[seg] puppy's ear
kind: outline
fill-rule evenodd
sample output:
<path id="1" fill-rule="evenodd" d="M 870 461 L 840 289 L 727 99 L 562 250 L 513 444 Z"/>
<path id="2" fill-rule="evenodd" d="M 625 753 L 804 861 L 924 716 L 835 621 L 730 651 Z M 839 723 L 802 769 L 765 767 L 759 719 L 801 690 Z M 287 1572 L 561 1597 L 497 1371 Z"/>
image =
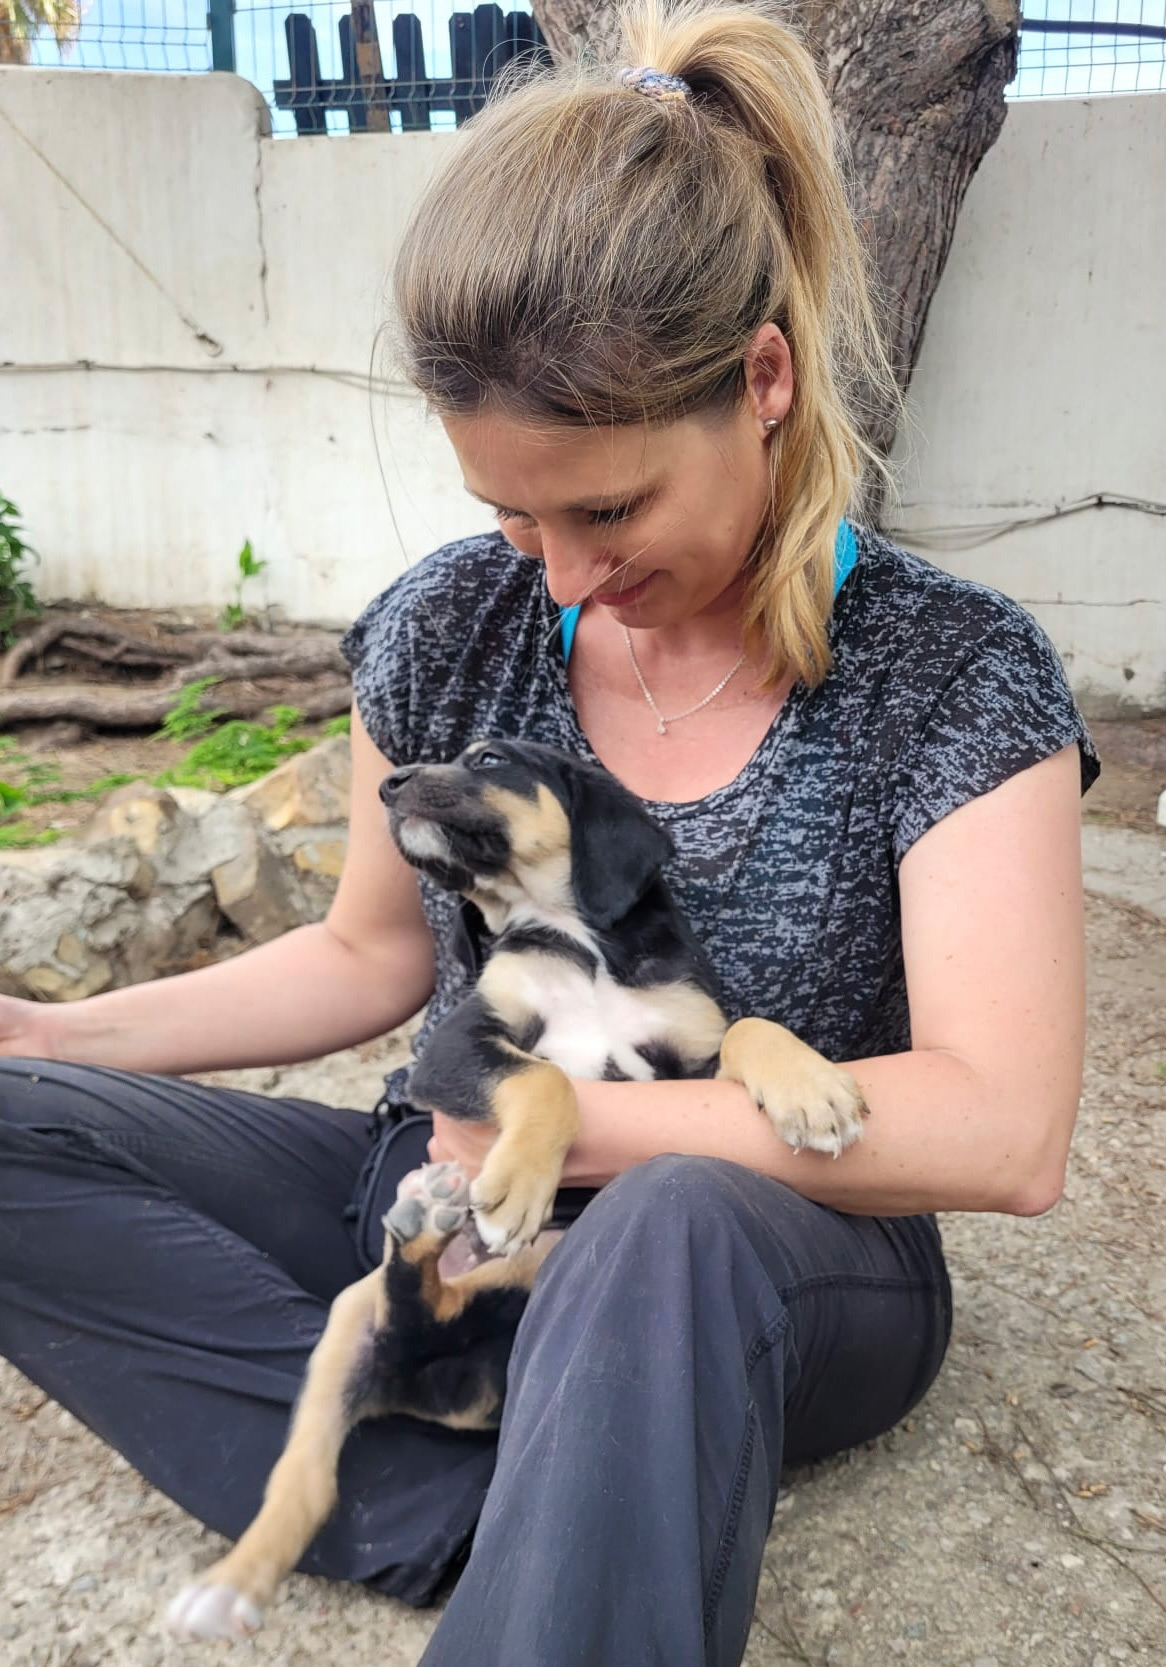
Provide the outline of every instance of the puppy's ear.
<path id="1" fill-rule="evenodd" d="M 488 933 L 484 918 L 475 904 L 462 896 L 459 902 L 448 936 L 449 947 L 455 958 L 476 980 L 486 961 L 485 939 Z"/>
<path id="2" fill-rule="evenodd" d="M 629 791 L 601 770 L 585 767 L 568 772 L 572 860 L 572 883 L 581 916 L 586 923 L 607 930 L 626 915 L 639 900 L 674 852 L 673 841 Z"/>

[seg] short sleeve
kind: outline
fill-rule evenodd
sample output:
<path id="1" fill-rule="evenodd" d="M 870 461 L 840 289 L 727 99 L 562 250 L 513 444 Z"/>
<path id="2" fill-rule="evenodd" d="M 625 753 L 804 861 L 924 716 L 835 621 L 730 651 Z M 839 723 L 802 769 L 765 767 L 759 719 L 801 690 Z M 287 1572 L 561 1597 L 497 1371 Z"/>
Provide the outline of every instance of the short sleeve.
<path id="1" fill-rule="evenodd" d="M 1074 744 L 1079 748 L 1082 792 L 1088 791 L 1101 770 L 1095 746 L 1075 703 L 1057 652 L 1041 627 L 1017 606 L 967 654 L 938 692 L 914 736 L 909 739 L 892 782 L 892 845 L 896 865 L 925 831 L 963 805 L 997 787 L 1011 777 Z"/>
<path id="2" fill-rule="evenodd" d="M 410 610 L 406 596 L 409 574 L 373 599 L 341 639 L 339 646 L 351 669 L 354 700 L 362 721 L 375 745 L 394 764 L 413 762 L 410 635 Z"/>

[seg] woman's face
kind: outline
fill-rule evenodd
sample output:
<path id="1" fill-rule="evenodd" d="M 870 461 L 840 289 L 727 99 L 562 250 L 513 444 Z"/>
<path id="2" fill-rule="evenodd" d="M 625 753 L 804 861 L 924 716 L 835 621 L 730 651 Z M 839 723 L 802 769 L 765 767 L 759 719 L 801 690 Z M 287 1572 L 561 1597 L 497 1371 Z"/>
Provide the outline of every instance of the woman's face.
<path id="1" fill-rule="evenodd" d="M 497 413 L 442 419 L 460 462 L 467 490 L 492 508 L 506 537 L 519 551 L 544 563 L 549 594 L 562 607 L 589 598 L 623 624 L 644 628 L 666 627 L 736 603 L 742 570 L 764 520 L 770 487 L 765 417 L 784 415 L 789 403 L 781 379 L 768 378 L 760 388 L 752 375 L 746 397 L 731 414 L 717 418 L 689 417 L 662 428 L 623 426 L 601 430 L 536 428 Z"/>

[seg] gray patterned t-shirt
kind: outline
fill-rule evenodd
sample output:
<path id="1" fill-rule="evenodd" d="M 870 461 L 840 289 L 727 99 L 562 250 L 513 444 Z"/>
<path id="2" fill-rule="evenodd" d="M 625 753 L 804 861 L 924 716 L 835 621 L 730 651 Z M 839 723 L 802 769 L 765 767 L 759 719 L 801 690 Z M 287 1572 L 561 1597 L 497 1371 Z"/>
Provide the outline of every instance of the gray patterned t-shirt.
<path id="1" fill-rule="evenodd" d="M 1083 791 L 1099 773 L 1096 753 L 1048 637 L 1021 607 L 993 590 L 950 576 L 872 533 L 858 531 L 858 562 L 837 597 L 829 631 L 835 666 L 817 690 L 797 684 L 752 758 L 735 780 L 696 802 L 647 804 L 673 837 L 677 851 L 665 877 L 719 973 L 726 1013 L 774 1018 L 835 1061 L 905 1051 L 911 1046 L 896 879 L 898 864 L 913 842 L 945 815 L 1069 744 L 1080 747 Z M 370 604 L 343 640 L 358 708 L 373 741 L 395 764 L 451 760 L 473 739 L 494 736 L 537 740 L 595 760 L 574 709 L 562 653 L 558 611 L 547 592 L 541 564 L 516 552 L 498 532 L 447 545 L 412 568 Z M 416 1045 L 420 1053 L 434 1025 L 465 992 L 467 974 L 444 948 L 455 901 L 423 878 L 423 901 L 438 949 L 436 988 Z M 390 1078 L 391 1097 L 407 1098 L 404 1077 Z"/>

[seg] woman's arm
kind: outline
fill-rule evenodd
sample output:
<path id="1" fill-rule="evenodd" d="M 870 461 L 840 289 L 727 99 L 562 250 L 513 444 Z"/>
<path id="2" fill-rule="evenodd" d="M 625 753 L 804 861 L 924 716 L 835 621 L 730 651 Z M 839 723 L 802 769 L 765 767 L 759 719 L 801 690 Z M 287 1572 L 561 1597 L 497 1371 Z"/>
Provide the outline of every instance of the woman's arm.
<path id="1" fill-rule="evenodd" d="M 1037 1215 L 1059 1198 L 1080 1091 L 1084 1040 L 1084 946 L 1080 851 L 1078 751 L 1074 745 L 936 823 L 908 852 L 900 867 L 902 931 L 914 1051 L 848 1063 L 872 1109 L 862 1139 L 838 1158 L 788 1149 L 738 1085 L 707 1081 L 642 1084 L 579 1083 L 582 1134 L 568 1158 L 567 1183 L 599 1185 L 634 1164 L 660 1152 L 719 1156 L 772 1175 L 814 1200 L 854 1213 L 891 1214 L 958 1209 Z"/>
<path id="2" fill-rule="evenodd" d="M 391 840 L 376 790 L 391 766 L 373 744 L 354 709 L 352 721 L 352 786 L 348 850 L 338 890 L 325 922 L 303 927 L 213 967 L 54 1007 L 0 997 L 0 1054 L 47 1056 L 141 1070 L 180 1073 L 310 1059 L 385 1033 L 411 1017 L 431 995 L 434 972 L 433 942 L 421 905 L 415 873 L 401 858 Z"/>

